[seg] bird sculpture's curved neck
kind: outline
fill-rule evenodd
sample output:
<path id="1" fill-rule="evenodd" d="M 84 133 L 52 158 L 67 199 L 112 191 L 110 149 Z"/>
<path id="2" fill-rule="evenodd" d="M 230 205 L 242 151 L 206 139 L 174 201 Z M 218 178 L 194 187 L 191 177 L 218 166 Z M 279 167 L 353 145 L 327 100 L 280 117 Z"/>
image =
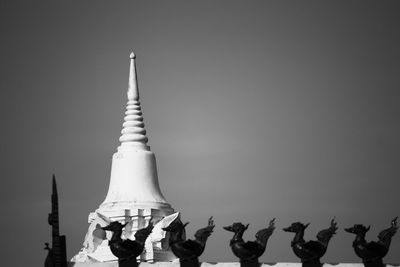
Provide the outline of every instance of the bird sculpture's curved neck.
<path id="1" fill-rule="evenodd" d="M 364 243 L 366 242 L 365 237 L 366 233 L 361 232 L 356 234 L 356 239 L 355 237 L 354 244 L 355 242 L 360 243 Z"/>
<path id="2" fill-rule="evenodd" d="M 178 242 L 183 241 L 185 241 L 184 236 L 185 235 L 184 232 L 184 227 L 182 227 L 177 231 L 170 232 L 170 243 Z"/>
<path id="3" fill-rule="evenodd" d="M 301 229 L 303 230 L 299 230 L 298 233 L 297 231 L 292 242 L 293 243 L 305 242 L 304 237 L 304 229 Z"/>
<path id="4" fill-rule="evenodd" d="M 234 232 L 234 235 L 232 239 L 231 240 L 231 244 L 233 243 L 240 242 L 244 242 L 243 237 L 243 235 L 245 231 L 244 229 L 239 231 Z"/>
<path id="5" fill-rule="evenodd" d="M 120 230 L 114 231 L 112 232 L 112 236 L 110 240 L 112 242 L 118 242 L 122 241 L 121 234 L 122 236 L 122 229 Z"/>

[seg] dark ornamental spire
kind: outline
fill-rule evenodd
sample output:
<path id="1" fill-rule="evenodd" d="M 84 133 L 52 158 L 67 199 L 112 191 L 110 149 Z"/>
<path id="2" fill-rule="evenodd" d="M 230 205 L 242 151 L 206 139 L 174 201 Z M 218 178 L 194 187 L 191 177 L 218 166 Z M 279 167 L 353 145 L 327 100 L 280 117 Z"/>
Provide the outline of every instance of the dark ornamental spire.
<path id="1" fill-rule="evenodd" d="M 55 176 L 53 173 L 52 186 L 52 194 L 51 198 L 52 204 L 52 209 L 48 216 L 48 222 L 52 227 L 52 248 L 49 248 L 47 242 L 45 249 L 49 251 L 48 255 L 45 262 L 45 267 L 67 267 L 66 250 L 66 242 L 65 235 L 59 236 L 59 225 L 58 202 L 58 196 Z"/>

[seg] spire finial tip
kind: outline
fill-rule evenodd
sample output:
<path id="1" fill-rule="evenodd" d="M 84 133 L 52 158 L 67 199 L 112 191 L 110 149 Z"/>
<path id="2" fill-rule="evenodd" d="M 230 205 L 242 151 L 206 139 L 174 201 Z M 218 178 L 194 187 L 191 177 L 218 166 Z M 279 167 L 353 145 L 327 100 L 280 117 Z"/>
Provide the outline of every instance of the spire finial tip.
<path id="1" fill-rule="evenodd" d="M 131 51 L 130 58 L 131 59 L 135 59 L 136 57 L 136 55 L 132 52 Z"/>

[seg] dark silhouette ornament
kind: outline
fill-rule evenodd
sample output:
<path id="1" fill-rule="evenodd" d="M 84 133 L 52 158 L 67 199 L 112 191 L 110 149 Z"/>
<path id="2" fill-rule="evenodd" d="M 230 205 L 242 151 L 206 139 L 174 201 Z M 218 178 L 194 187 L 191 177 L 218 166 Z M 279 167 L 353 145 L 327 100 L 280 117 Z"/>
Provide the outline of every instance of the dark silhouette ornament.
<path id="1" fill-rule="evenodd" d="M 51 224 L 52 230 L 52 248 L 49 247 L 49 243 L 45 243 L 45 250 L 48 250 L 48 254 L 45 260 L 44 267 L 67 267 L 66 243 L 66 239 L 65 235 L 60 235 L 59 226 L 58 200 L 58 196 L 56 180 L 54 173 L 52 179 L 51 211 L 48 215 L 48 222 L 50 226 Z"/>
<path id="2" fill-rule="evenodd" d="M 140 229 L 135 233 L 135 240 L 125 239 L 121 238 L 123 228 L 130 222 L 122 224 L 117 221 L 112 222 L 107 226 L 101 228 L 104 230 L 112 232 L 111 240 L 109 240 L 109 245 L 110 249 L 114 256 L 118 257 L 118 267 L 134 267 L 138 266 L 136 258 L 143 252 L 145 244 L 146 239 L 151 233 L 153 228 L 153 224 L 151 220 L 146 228 Z"/>
<path id="3" fill-rule="evenodd" d="M 275 223 L 275 218 L 269 222 L 269 227 L 258 231 L 255 236 L 257 240 L 253 241 L 249 241 L 245 242 L 243 239 L 243 233 L 248 229 L 249 223 L 246 226 L 239 222 L 236 222 L 229 226 L 222 227 L 226 230 L 234 233 L 234 235 L 230 242 L 231 249 L 235 256 L 240 259 L 240 265 L 243 267 L 259 267 L 259 263 L 258 259 L 265 251 L 267 243 L 269 238 L 272 234 L 275 228 L 274 221 Z"/>
<path id="4" fill-rule="evenodd" d="M 397 231 L 398 227 L 397 222 L 398 216 L 391 221 L 391 226 L 388 228 L 381 231 L 378 236 L 378 241 L 366 242 L 365 237 L 366 233 L 370 230 L 370 226 L 366 227 L 361 224 L 356 224 L 352 227 L 344 229 L 345 231 L 356 235 L 353 245 L 354 250 L 357 256 L 361 258 L 363 263 L 365 267 L 381 267 L 385 266 L 383 262 L 383 257 L 385 257 L 389 250 L 391 240 L 394 235 Z"/>
<path id="5" fill-rule="evenodd" d="M 168 227 L 163 228 L 163 230 L 170 233 L 169 244 L 171 249 L 175 256 L 179 258 L 181 267 L 199 267 L 200 265 L 198 258 L 204 251 L 208 237 L 211 235 L 215 226 L 212 217 L 208 219 L 208 225 L 205 227 L 200 229 L 196 232 L 194 236 L 196 240 L 186 239 L 186 235 L 185 228 L 188 223 L 183 224 L 179 217 L 171 223 Z"/>
<path id="6" fill-rule="evenodd" d="M 292 223 L 289 227 L 282 229 L 287 232 L 291 232 L 295 233 L 295 236 L 291 243 L 291 246 L 296 256 L 300 258 L 302 263 L 302 267 L 321 267 L 322 265 L 319 259 L 326 253 L 329 242 L 332 237 L 336 232 L 337 228 L 337 223 L 332 218 L 330 227 L 326 229 L 320 231 L 317 235 L 317 241 L 305 241 L 303 237 L 304 237 L 304 232 L 310 223 L 306 224 L 299 222 Z"/>

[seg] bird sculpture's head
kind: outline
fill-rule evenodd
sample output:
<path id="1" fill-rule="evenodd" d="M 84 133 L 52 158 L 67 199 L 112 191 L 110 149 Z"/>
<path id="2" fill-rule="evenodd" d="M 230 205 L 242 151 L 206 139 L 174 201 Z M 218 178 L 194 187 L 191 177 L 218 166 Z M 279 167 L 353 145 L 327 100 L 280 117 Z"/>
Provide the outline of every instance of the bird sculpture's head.
<path id="1" fill-rule="evenodd" d="M 356 224 L 352 227 L 343 229 L 346 231 L 346 232 L 358 235 L 364 235 L 370 230 L 370 226 L 366 227 L 364 225 L 360 224 Z"/>
<path id="2" fill-rule="evenodd" d="M 167 232 L 170 232 L 175 233 L 180 231 L 184 229 L 189 223 L 190 222 L 183 224 L 179 218 L 175 220 L 171 223 L 171 224 L 164 228 L 161 229 L 165 231 Z"/>
<path id="3" fill-rule="evenodd" d="M 308 227 L 310 223 L 304 224 L 300 222 L 293 222 L 289 227 L 283 228 L 283 231 L 287 232 L 291 232 L 296 233 L 303 231 Z"/>
<path id="4" fill-rule="evenodd" d="M 237 233 L 239 232 L 243 232 L 247 230 L 249 226 L 249 224 L 245 225 L 239 222 L 236 222 L 232 224 L 233 225 L 223 227 L 223 229 L 227 230 L 228 231 Z"/>
<path id="5" fill-rule="evenodd" d="M 107 226 L 100 228 L 107 231 L 115 232 L 122 231 L 122 229 L 129 223 L 122 224 L 117 221 L 113 221 L 115 222 L 112 222 L 108 225 Z"/>

